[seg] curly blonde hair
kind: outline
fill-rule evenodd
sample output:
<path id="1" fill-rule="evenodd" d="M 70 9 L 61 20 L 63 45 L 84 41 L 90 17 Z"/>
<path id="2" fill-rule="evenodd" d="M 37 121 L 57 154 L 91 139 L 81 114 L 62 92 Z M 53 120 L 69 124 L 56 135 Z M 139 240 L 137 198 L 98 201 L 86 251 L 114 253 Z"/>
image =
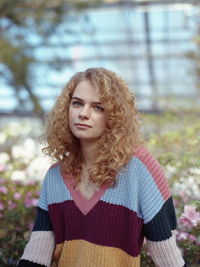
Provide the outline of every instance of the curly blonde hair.
<path id="1" fill-rule="evenodd" d="M 69 81 L 63 89 L 52 110 L 47 116 L 47 124 L 46 131 L 43 136 L 48 144 L 43 150 L 44 153 L 52 158 L 57 160 L 60 164 L 62 172 L 72 174 L 78 183 L 81 179 L 82 164 L 83 160 L 80 150 L 79 140 L 74 136 L 70 130 L 68 118 L 68 111 L 72 95 L 78 83 L 83 80 L 89 81 L 94 87 L 99 89 L 100 99 L 106 113 L 106 127 L 104 132 L 96 144 L 95 151 L 98 151 L 98 155 L 93 166 L 89 170 L 89 174 L 90 180 L 98 185 L 108 185 L 113 186 L 116 181 L 116 174 L 131 158 L 135 149 L 143 142 L 141 136 L 139 129 L 137 117 L 137 112 L 135 106 L 135 98 L 129 91 L 127 84 L 114 72 L 103 68 L 90 68 L 85 71 L 76 73 Z"/>

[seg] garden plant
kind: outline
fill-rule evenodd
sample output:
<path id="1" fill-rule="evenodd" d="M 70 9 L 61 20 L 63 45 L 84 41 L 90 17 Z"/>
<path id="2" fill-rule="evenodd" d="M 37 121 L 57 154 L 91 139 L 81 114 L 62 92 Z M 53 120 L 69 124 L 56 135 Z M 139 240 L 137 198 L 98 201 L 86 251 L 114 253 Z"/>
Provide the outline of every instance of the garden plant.
<path id="1" fill-rule="evenodd" d="M 200 160 L 199 156 L 200 146 L 200 123 L 198 116 L 195 112 L 185 113 L 172 113 L 153 114 L 141 114 L 141 126 L 144 133 L 147 146 L 163 167 L 173 196 L 177 217 L 178 226 L 177 233 L 177 243 L 183 255 L 189 266 L 194 267 L 200 266 Z M 42 158 L 41 152 L 41 146 L 33 134 L 33 130 L 30 123 L 25 120 L 23 122 L 7 123 L 2 127 L 0 135 L 0 144 L 3 149 L 0 155 L 0 266 L 15 266 L 23 251 L 25 245 L 30 235 L 34 220 L 41 182 L 47 169 L 52 163 Z M 151 267 L 155 266 L 149 257 L 144 242 L 141 264 L 142 267 Z"/>

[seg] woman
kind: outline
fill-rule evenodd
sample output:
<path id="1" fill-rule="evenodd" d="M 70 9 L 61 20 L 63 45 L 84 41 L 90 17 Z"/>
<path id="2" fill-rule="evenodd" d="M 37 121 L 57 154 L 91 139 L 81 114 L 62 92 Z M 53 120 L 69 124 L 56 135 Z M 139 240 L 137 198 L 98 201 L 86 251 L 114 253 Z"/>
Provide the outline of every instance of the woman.
<path id="1" fill-rule="evenodd" d="M 185 266 L 180 252 L 176 245 L 175 239 L 176 219 L 172 199 L 161 167 L 144 146 L 139 132 L 134 98 L 129 91 L 126 83 L 112 71 L 101 68 L 91 68 L 72 77 L 58 98 L 53 109 L 48 117 L 45 137 L 48 145 L 43 151 L 57 161 L 48 171 L 43 183 L 34 227 L 29 242 L 26 247 L 18 266 L 51 266 L 52 259 L 57 266 L 82 267 L 127 267 L 140 266 L 140 255 L 144 237 L 146 237 L 149 252 L 157 267 L 180 267 Z"/>

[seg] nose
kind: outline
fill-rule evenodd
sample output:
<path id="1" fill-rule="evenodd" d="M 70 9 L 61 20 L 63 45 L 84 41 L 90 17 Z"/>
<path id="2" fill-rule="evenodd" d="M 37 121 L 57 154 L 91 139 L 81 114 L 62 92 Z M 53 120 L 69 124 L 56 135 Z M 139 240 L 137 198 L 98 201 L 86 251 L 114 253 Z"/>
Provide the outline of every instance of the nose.
<path id="1" fill-rule="evenodd" d="M 82 119 L 89 119 L 90 115 L 90 111 L 89 107 L 85 106 L 83 106 L 80 110 L 79 114 L 79 118 Z"/>

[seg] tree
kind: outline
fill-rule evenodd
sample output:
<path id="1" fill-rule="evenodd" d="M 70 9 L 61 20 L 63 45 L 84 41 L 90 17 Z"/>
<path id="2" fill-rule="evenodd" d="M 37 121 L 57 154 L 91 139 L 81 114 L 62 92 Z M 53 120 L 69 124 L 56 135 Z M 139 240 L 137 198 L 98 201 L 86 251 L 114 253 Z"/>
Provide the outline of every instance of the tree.
<path id="1" fill-rule="evenodd" d="M 72 8 L 79 9 L 87 7 L 90 3 L 78 2 L 71 3 L 65 0 L 38 0 L 34 1 L 26 0 L 1 0 L 0 5 L 0 29 L 1 33 L 0 48 L 1 52 L 0 59 L 0 78 L 7 86 L 11 87 L 18 101 L 17 110 L 25 110 L 33 111 L 39 115 L 43 114 L 44 111 L 39 99 L 33 89 L 33 84 L 35 80 L 34 73 L 34 67 L 37 63 L 38 59 L 35 53 L 36 48 L 40 46 L 48 46 L 49 39 L 55 34 L 64 21 L 67 21 L 69 12 Z M 53 59 L 55 64 L 51 64 L 50 68 L 60 68 L 58 57 Z"/>

